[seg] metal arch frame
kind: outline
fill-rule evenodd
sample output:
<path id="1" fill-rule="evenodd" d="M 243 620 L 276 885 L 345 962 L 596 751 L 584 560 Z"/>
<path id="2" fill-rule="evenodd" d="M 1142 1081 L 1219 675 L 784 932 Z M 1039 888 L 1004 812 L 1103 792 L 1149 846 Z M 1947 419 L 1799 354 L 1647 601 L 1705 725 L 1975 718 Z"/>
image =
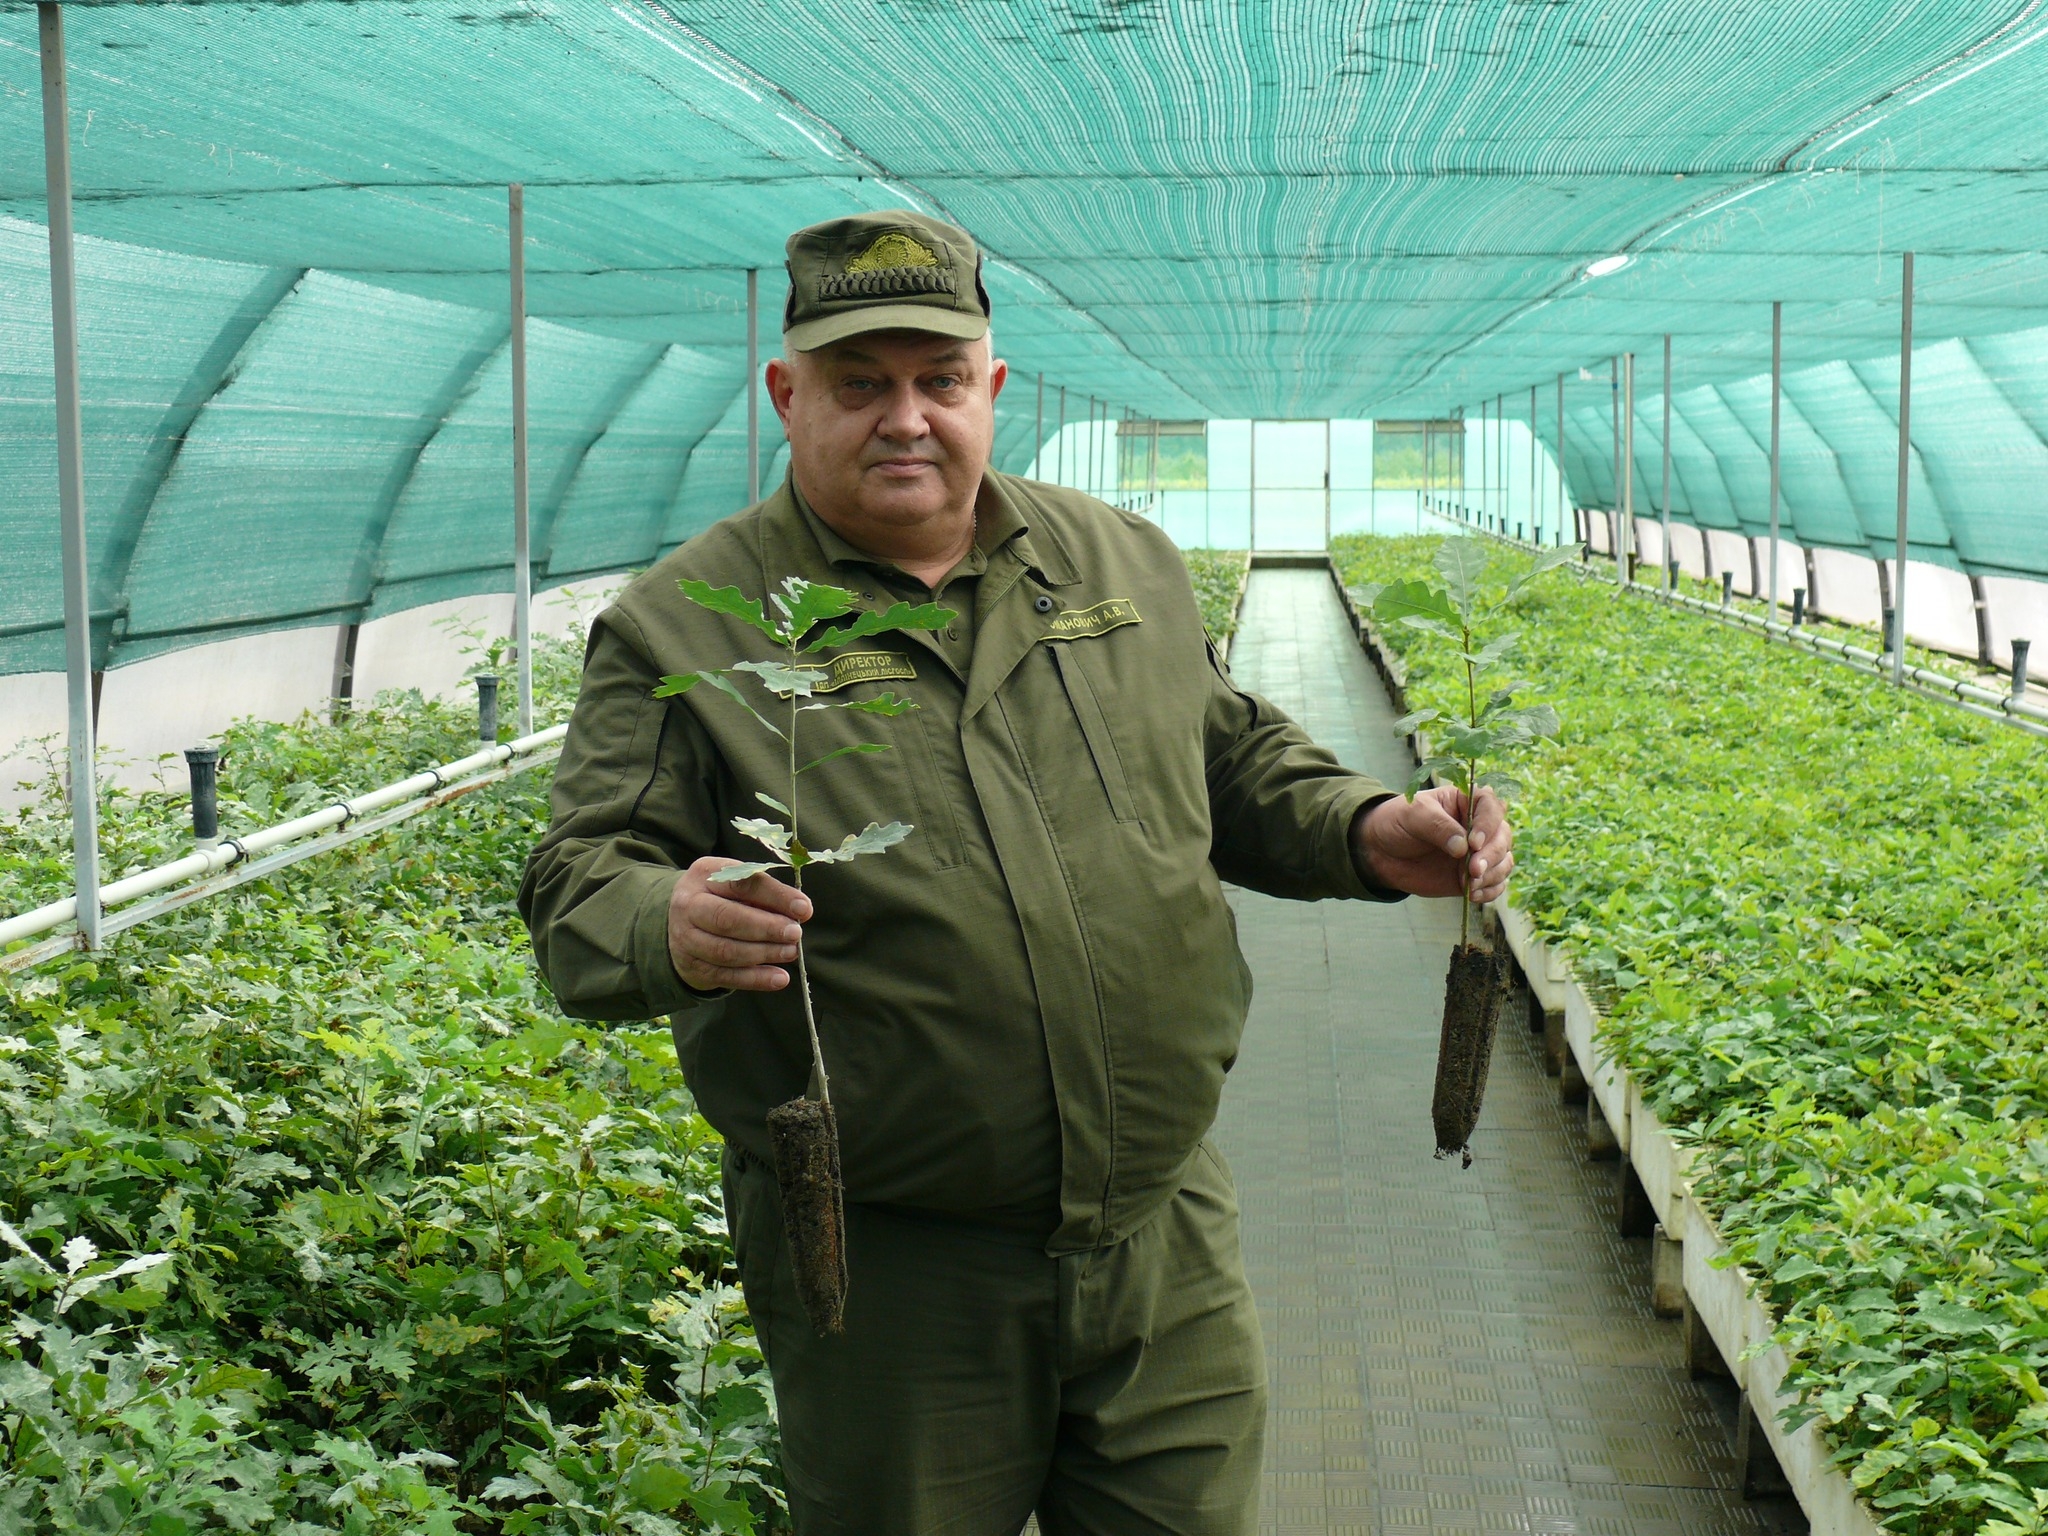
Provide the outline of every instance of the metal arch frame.
<path id="1" fill-rule="evenodd" d="M 701 432 L 678 438 L 672 472 L 664 478 L 664 490 L 655 504 L 638 551 L 628 564 L 650 563 L 681 543 L 670 544 L 666 537 L 681 500 L 684 482 L 696 451 L 732 409 L 739 396 L 735 392 Z M 758 380 L 754 369 L 748 371 L 755 397 L 749 401 L 748 444 L 747 451 L 754 478 L 750 486 L 754 501 L 759 499 Z M 683 344 L 674 344 L 639 387 L 649 387 L 671 354 Z M 587 575 L 587 570 L 562 573 L 571 577 Z M 742 391 L 751 387 L 743 382 Z"/>
<path id="2" fill-rule="evenodd" d="M 1971 344 L 1972 338 L 1951 338 L 1961 345 L 1963 354 L 1984 385 L 1996 395 L 2010 417 L 2044 449 L 2048 451 L 2048 434 L 2035 427 L 2034 423 L 2020 408 L 2004 385 L 2000 382 Z M 1965 558 L 1955 541 L 1956 529 L 1950 528 L 1951 549 L 1956 549 L 1959 565 L 1964 572 L 1974 578 L 1993 574 L 2004 576 L 2012 573 L 2006 571 L 1986 568 L 1981 563 Z"/>
<path id="3" fill-rule="evenodd" d="M 1692 415 L 1683 404 L 1673 399 L 1674 420 L 1683 426 L 1703 447 L 1707 447 L 1731 515 L 1737 523 L 1736 529 L 1719 528 L 1701 521 L 1697 507 L 1692 505 L 1689 497 L 1688 520 L 1703 536 L 1712 532 L 1741 532 L 1740 501 L 1726 478 L 1721 455 L 1710 447 Z M 1738 428 L 1754 443 L 1754 438 L 1733 411 L 1717 384 L 1703 386 L 1734 419 Z M 1713 574 L 1710 568 L 1706 579 L 1712 580 Z M 1711 560 L 1705 560 L 1705 564 L 1711 567 Z"/>
<path id="4" fill-rule="evenodd" d="M 552 545 L 557 522 L 591 451 L 610 431 L 622 411 L 642 389 L 678 343 L 650 344 L 648 351 L 652 354 L 637 371 L 628 370 L 616 383 L 611 397 L 604 403 L 597 424 L 574 446 L 553 478 L 544 496 L 536 499 L 531 513 L 533 566 L 536 581 L 552 575 Z"/>
<path id="5" fill-rule="evenodd" d="M 1889 409 L 1853 362 L 1848 364 L 1848 372 L 1880 418 L 1885 421 L 1893 435 L 1897 435 L 1898 425 L 1895 407 Z M 1910 444 L 1911 463 L 1917 467 L 1934 500 L 1933 511 L 1940 516 L 1944 533 L 1948 533 L 1947 510 L 1934 490 L 1933 478 L 1928 472 L 1925 456 L 1918 444 Z M 1879 562 L 1892 554 L 1890 536 L 1885 534 L 1864 534 L 1864 544 L 1854 551 Z M 1922 540 L 1922 547 L 1946 547 L 1955 550 L 1951 535 L 1943 546 L 1935 546 Z M 1886 513 L 1895 513 L 1895 506 L 1876 509 Z M 1921 503 L 1923 513 L 1929 510 L 1924 499 Z M 1858 523 L 1861 532 L 1862 520 L 1859 510 Z M 1845 546 L 1834 545 L 1829 547 L 1841 549 Z"/>
<path id="6" fill-rule="evenodd" d="M 413 439 L 397 447 L 363 530 L 347 590 L 360 606 L 354 621 L 359 623 L 371 609 L 379 587 L 387 537 L 397 509 L 414 480 L 424 455 L 446 428 L 457 405 L 474 392 L 488 366 L 511 347 L 509 316 L 504 333 L 461 354 L 449 369 L 426 411 L 419 414 Z"/>
<path id="7" fill-rule="evenodd" d="M 1854 508 L 1848 477 L 1842 466 L 1841 455 L 1828 436 L 1819 429 L 1809 411 L 1803 408 L 1791 388 L 1788 374 L 1780 391 L 1780 402 L 1787 426 L 1802 428 L 1811 439 L 1821 444 L 1840 484 L 1844 502 Z M 1803 549 L 1809 547 L 1806 537 L 1801 531 L 1796 511 L 1781 493 L 1781 505 L 1784 524 L 1790 531 L 1790 538 Z"/>
<path id="8" fill-rule="evenodd" d="M 1576 494 L 1577 484 L 1584 483 L 1588 469 L 1601 461 L 1576 440 L 1573 427 L 1574 413 L 1567 409 L 1560 417 L 1559 440 L 1561 449 L 1560 464 L 1576 452 L 1580 459 L 1580 474 L 1575 476 L 1566 468 L 1567 488 L 1574 493 L 1568 498 L 1581 510 L 1598 510 L 1581 504 Z"/>
<path id="9" fill-rule="evenodd" d="M 1685 499 L 1686 507 L 1680 521 L 1696 527 L 1694 498 L 1686 479 L 1686 470 L 1675 454 L 1672 459 L 1671 474 L 1674 506 L 1677 499 Z M 1681 428 L 1699 441 L 1699 434 L 1686 417 L 1673 389 L 1669 398 L 1669 439 L 1674 440 Z M 1723 482 L 1724 495 L 1727 488 Z"/>
<path id="10" fill-rule="evenodd" d="M 648 549 L 648 559 L 657 558 L 686 541 L 686 537 L 670 538 L 682 508 L 682 496 L 688 473 L 696 453 L 734 410 L 746 385 L 743 381 L 712 418 L 707 426 L 688 440 L 676 471 L 672 489 L 665 502 L 654 537 Z M 649 380 L 660 366 L 659 360 L 646 376 Z M 566 572 L 570 577 L 591 574 L 587 572 Z"/>
<path id="11" fill-rule="evenodd" d="M 163 492 L 197 423 L 234 378 L 275 315 L 297 294 L 311 268 L 267 268 L 265 280 L 254 287 L 216 335 L 158 421 L 143 463 L 131 480 L 107 536 L 100 577 L 95 583 L 95 609 L 109 611 L 116 622 L 129 607 L 129 581 L 135 556 Z M 104 634 L 95 630 L 95 667 L 107 668 L 113 648 L 112 623 Z"/>

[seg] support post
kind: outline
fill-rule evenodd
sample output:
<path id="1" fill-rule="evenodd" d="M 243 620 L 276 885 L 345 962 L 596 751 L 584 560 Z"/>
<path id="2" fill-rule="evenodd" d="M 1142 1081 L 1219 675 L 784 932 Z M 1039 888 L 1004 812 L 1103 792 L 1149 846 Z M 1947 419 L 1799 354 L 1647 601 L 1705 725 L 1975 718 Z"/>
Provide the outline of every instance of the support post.
<path id="1" fill-rule="evenodd" d="M 1634 369 L 1635 355 L 1632 351 L 1624 354 L 1623 437 L 1622 441 L 1623 527 L 1624 548 L 1616 553 L 1624 584 L 1633 584 L 1636 555 L 1636 532 L 1634 522 L 1634 452 L 1633 443 L 1635 419 L 1634 404 Z"/>
<path id="2" fill-rule="evenodd" d="M 748 498 L 750 505 L 760 499 L 759 374 L 758 337 L 759 333 L 758 296 L 758 269 L 749 268 L 746 277 L 747 375 L 747 424 Z"/>
<path id="3" fill-rule="evenodd" d="M 1332 527 L 1332 424 L 1330 419 L 1325 417 L 1325 467 L 1323 475 L 1324 503 L 1324 549 L 1328 549 L 1331 541 Z M 1369 523 L 1376 528 L 1376 516 L 1369 516 Z M 1376 515 L 1376 504 L 1372 511 Z"/>
<path id="4" fill-rule="evenodd" d="M 531 572 L 523 194 L 523 184 L 513 183 L 508 189 L 510 300 L 510 339 L 513 471 L 514 574 L 514 649 L 516 654 L 519 736 L 533 733 L 531 642 Z"/>
<path id="5" fill-rule="evenodd" d="M 1099 497 L 1102 492 L 1102 447 L 1103 439 L 1102 430 L 1107 421 L 1108 401 L 1101 402 L 1099 412 L 1096 398 L 1090 395 L 1090 435 L 1089 474 L 1093 484 L 1091 493 Z"/>
<path id="6" fill-rule="evenodd" d="M 1155 417 L 1151 424 L 1148 447 L 1147 490 L 1148 497 L 1157 505 L 1160 494 L 1158 480 L 1159 422 Z M 1163 528 L 1163 510 L 1160 515 Z"/>
<path id="7" fill-rule="evenodd" d="M 1981 576 L 1972 573 L 1969 578 L 1977 642 L 1977 654 L 1979 665 L 1988 671 L 1995 667 L 1987 590 Z"/>
<path id="8" fill-rule="evenodd" d="M 1587 1158 L 1592 1161 L 1613 1161 L 1621 1156 L 1621 1145 L 1596 1096 L 1588 1094 L 1585 1106 L 1585 1121 L 1587 1137 Z"/>
<path id="9" fill-rule="evenodd" d="M 1496 531 L 1504 531 L 1507 510 L 1504 417 L 1504 395 L 1497 393 L 1494 405 L 1494 447 L 1493 462 L 1495 484 L 1494 519 Z"/>
<path id="10" fill-rule="evenodd" d="M 2010 683 L 2010 699 L 2016 703 L 2023 701 L 2026 695 L 2028 684 L 2028 673 L 2031 643 L 2028 638 L 2015 638 L 2011 643 L 2012 665 Z"/>
<path id="11" fill-rule="evenodd" d="M 1778 610 L 1781 476 L 1782 314 L 1782 302 L 1774 300 L 1772 309 L 1769 496 L 1769 539 L 1767 623 L 1776 623 Z"/>
<path id="12" fill-rule="evenodd" d="M 1893 614 L 1892 681 L 1903 687 L 1905 638 L 1907 618 L 1906 599 L 1909 527 L 1911 362 L 1914 289 L 1914 252 L 1904 252 L 1902 280 L 1902 304 L 1898 428 L 1896 566 L 1892 598 Z"/>
<path id="13" fill-rule="evenodd" d="M 1662 563 L 1667 573 L 1667 591 L 1675 592 L 1677 585 L 1676 562 L 1672 552 L 1671 513 L 1671 486 L 1672 342 L 1671 333 L 1663 335 L 1663 356 L 1661 454 L 1661 494 L 1660 503 L 1663 540 Z"/>
<path id="14" fill-rule="evenodd" d="M 1034 435 L 1034 454 L 1031 467 L 1033 478 L 1044 480 L 1042 458 L 1044 443 L 1043 425 L 1044 413 L 1044 379 L 1042 373 L 1037 377 L 1036 390 L 1036 405 Z"/>
<path id="15" fill-rule="evenodd" d="M 1248 444 L 1248 475 L 1249 521 L 1248 549 L 1254 551 L 1258 548 L 1256 524 L 1256 503 L 1257 487 L 1256 464 L 1256 435 L 1257 419 L 1253 418 L 1249 423 Z"/>
<path id="16" fill-rule="evenodd" d="M 1683 1316 L 1685 1304 L 1683 1281 L 1684 1244 L 1670 1235 L 1662 1224 L 1657 1224 L 1652 1232 L 1651 1266 L 1651 1308 L 1654 1315 L 1661 1318 L 1676 1318 Z"/>
<path id="17" fill-rule="evenodd" d="M 1619 562 L 1620 555 L 1618 526 L 1621 491 L 1620 365 L 1619 355 L 1610 355 L 1611 486 L 1610 509 L 1608 516 L 1610 537 L 1610 554 Z"/>
<path id="18" fill-rule="evenodd" d="M 336 724 L 348 713 L 353 703 L 355 666 L 361 625 L 355 621 L 338 626 L 335 654 L 330 687 L 330 720 Z"/>
<path id="19" fill-rule="evenodd" d="M 1056 467 L 1055 483 L 1064 485 L 1064 435 L 1066 400 L 1066 386 L 1060 386 L 1058 393 L 1058 413 L 1056 431 Z"/>
<path id="20" fill-rule="evenodd" d="M 1556 377 L 1556 410 L 1557 432 L 1556 477 L 1556 526 L 1558 543 L 1562 544 L 1562 529 L 1565 511 L 1566 489 L 1564 462 L 1565 451 L 1564 386 L 1564 374 L 1560 371 Z"/>
<path id="21" fill-rule="evenodd" d="M 97 830 L 96 739 L 83 464 L 67 90 L 62 12 L 55 0 L 39 0 L 38 9 L 48 221 L 68 713 L 67 743 L 72 821 L 76 917 L 81 945 L 90 950 L 100 948 L 102 915 Z"/>
<path id="22" fill-rule="evenodd" d="M 1540 546 L 1541 540 L 1541 514 L 1537 502 L 1537 387 L 1533 384 L 1530 389 L 1530 434 L 1531 440 L 1529 458 L 1529 519 L 1535 543 Z"/>
<path id="23" fill-rule="evenodd" d="M 1495 472 L 1492 464 L 1493 450 L 1490 410 L 1488 404 L 1482 398 L 1480 426 L 1480 474 L 1474 521 L 1482 529 L 1487 526 L 1492 507 Z"/>

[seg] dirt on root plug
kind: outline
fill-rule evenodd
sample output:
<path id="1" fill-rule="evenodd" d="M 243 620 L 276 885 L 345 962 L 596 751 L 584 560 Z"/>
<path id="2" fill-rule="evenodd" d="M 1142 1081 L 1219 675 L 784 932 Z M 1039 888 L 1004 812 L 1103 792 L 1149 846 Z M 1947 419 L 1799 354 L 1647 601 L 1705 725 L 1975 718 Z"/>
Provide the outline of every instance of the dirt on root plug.
<path id="1" fill-rule="evenodd" d="M 819 1335 L 842 1333 L 847 1285 L 843 1191 L 835 1115 L 831 1104 L 800 1097 L 769 1110 L 767 1118 L 796 1287 L 809 1322 Z"/>
<path id="2" fill-rule="evenodd" d="M 1509 982 L 1506 946 L 1489 949 L 1463 943 L 1452 950 L 1447 976 L 1445 1002 L 1432 1110 L 1438 1157 L 1460 1154 L 1465 1168 L 1471 1164 L 1469 1144 L 1482 1104 L 1501 1006 Z"/>

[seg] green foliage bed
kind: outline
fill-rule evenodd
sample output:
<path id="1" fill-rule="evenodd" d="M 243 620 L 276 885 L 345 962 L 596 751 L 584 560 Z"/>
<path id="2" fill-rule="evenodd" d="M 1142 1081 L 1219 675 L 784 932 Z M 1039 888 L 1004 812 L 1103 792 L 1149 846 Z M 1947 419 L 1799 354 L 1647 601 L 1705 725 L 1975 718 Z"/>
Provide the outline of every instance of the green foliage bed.
<path id="1" fill-rule="evenodd" d="M 1182 555 L 1188 566 L 1205 626 L 1211 638 L 1220 644 L 1236 629 L 1236 605 L 1249 560 L 1247 551 L 1199 549 L 1182 550 Z"/>
<path id="2" fill-rule="evenodd" d="M 2048 831 L 2040 741 L 1599 581 L 1548 582 L 1527 598 L 1521 671 L 1568 721 L 1562 748 L 1527 765 L 1528 795 L 1518 814 L 1518 902 L 1568 951 L 1607 1007 L 1606 1034 L 1644 1084 L 1660 1117 L 1699 1143 L 1700 1189 L 1742 1263 L 1765 1277 L 1804 1416 L 1821 1416 L 1845 1467 L 1891 1528 L 1924 1536 L 2048 1531 L 2048 1091 Z M 1426 570 L 1434 541 L 1345 538 L 1336 551 L 1349 585 L 1388 581 Z M 1386 636 L 1408 665 L 1415 704 L 1439 702 L 1458 674 L 1443 642 L 1411 630 Z"/>
<path id="3" fill-rule="evenodd" d="M 539 979 L 512 901 L 524 856 L 546 823 L 547 770 L 535 770 L 373 838 L 120 935 L 107 953 L 0 978 L 0 1530 L 178 1533 L 222 1529 L 280 1532 L 739 1532 L 780 1527 L 771 1395 L 732 1274 L 717 1184 L 718 1141 L 682 1089 L 665 1029 L 580 1026 L 560 1016 Z M 223 830 L 250 830 L 473 751 L 474 712 L 413 697 L 387 697 L 336 724 L 240 722 L 223 740 Z M 0 913 L 19 912 L 69 892 L 69 825 L 55 755 L 43 797 L 0 823 Z M 183 795 L 106 791 L 102 844 L 109 870 L 145 868 L 190 848 Z M 1188 560 L 1211 633 L 1229 634 L 1245 555 L 1193 550 Z M 580 643 L 536 648 L 540 723 L 563 718 L 575 694 Z"/>
<path id="4" fill-rule="evenodd" d="M 422 1532 L 749 1531 L 773 1520 L 775 1439 L 767 1386 L 732 1276 L 717 1188 L 717 1141 L 681 1087 L 665 1030 L 585 1027 L 561 1018 L 538 980 L 512 899 L 523 858 L 546 820 L 544 770 L 118 937 L 109 952 L 0 980 L 0 1525 L 5 1532 Z M 473 749 L 474 712 L 411 698 L 386 699 L 345 726 L 241 724 L 224 742 L 225 830 L 249 829 Z M 54 794 L 0 828 L 0 911 L 21 910 L 66 888 L 69 826 Z M 115 793 L 107 801 L 107 841 L 116 869 L 184 851 L 183 798 Z M 572 695 L 580 648 L 561 644 L 541 658 L 543 711 L 558 719 Z"/>

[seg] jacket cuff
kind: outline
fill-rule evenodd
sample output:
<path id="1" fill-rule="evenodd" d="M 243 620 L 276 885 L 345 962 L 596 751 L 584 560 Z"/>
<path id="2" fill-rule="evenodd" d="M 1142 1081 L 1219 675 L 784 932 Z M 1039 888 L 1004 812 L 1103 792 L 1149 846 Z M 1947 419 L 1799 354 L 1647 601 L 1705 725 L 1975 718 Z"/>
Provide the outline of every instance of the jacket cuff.
<path id="1" fill-rule="evenodd" d="M 1330 860 L 1330 872 L 1341 896 L 1384 903 L 1406 901 L 1408 893 L 1382 886 L 1368 877 L 1358 852 L 1354 831 L 1365 814 L 1382 802 L 1395 798 L 1395 794 L 1373 780 L 1363 779 L 1335 798 L 1330 808 L 1332 831 L 1328 841 L 1335 845 Z"/>
<path id="2" fill-rule="evenodd" d="M 667 919 L 669 906 L 681 871 L 648 871 L 655 877 L 647 880 L 636 909 L 632 939 L 632 963 L 651 1018 L 674 1013 L 728 997 L 731 989 L 705 991 L 690 986 L 677 975 L 668 948 Z"/>

